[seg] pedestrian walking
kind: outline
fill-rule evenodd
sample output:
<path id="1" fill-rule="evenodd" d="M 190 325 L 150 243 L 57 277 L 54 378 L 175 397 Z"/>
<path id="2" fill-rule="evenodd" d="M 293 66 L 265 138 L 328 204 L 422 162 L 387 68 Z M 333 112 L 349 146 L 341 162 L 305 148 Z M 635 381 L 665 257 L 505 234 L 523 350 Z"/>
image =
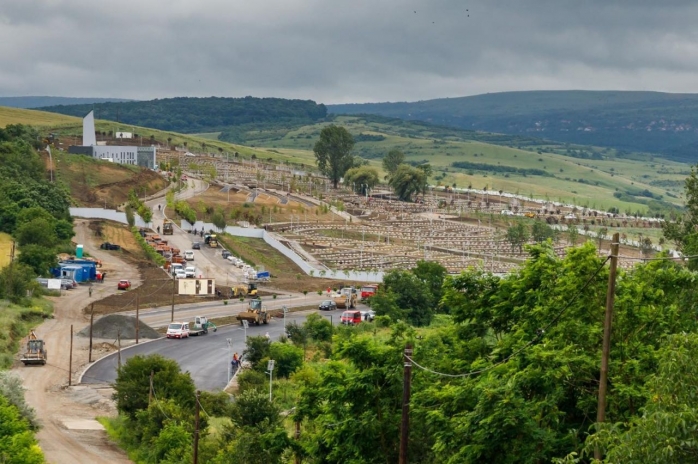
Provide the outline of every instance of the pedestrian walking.
<path id="1" fill-rule="evenodd" d="M 240 362 L 239 357 L 237 351 L 233 356 L 233 366 L 236 370 L 239 366 Z"/>
<path id="2" fill-rule="evenodd" d="M 158 234 L 160 234 L 160 226 L 157 226 L 156 229 Z"/>
<path id="3" fill-rule="evenodd" d="M 93 289 L 91 285 L 90 286 L 88 290 L 89 296 L 90 297 L 91 297 L 93 292 Z"/>

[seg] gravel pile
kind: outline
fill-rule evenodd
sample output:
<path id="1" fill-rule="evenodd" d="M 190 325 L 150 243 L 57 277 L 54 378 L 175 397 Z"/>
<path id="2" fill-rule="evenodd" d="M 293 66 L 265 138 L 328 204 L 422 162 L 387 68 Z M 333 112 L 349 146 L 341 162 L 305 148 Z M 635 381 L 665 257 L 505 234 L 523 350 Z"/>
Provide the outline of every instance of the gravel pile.
<path id="1" fill-rule="evenodd" d="M 120 332 L 121 339 L 135 339 L 135 330 L 136 318 L 131 316 L 117 315 L 113 314 L 104 316 L 95 322 L 93 326 L 93 338 L 108 339 L 116 340 L 118 332 Z M 146 339 L 153 339 L 160 338 L 162 335 L 146 324 L 139 320 L 139 338 Z M 89 325 L 77 333 L 78 336 L 89 337 Z"/>

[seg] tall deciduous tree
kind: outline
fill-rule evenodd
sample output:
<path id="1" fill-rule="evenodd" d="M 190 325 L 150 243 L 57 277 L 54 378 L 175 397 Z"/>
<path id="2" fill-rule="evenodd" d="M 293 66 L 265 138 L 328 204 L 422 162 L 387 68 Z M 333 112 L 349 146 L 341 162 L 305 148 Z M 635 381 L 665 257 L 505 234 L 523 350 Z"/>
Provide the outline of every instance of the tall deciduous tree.
<path id="1" fill-rule="evenodd" d="M 525 226 L 521 223 L 517 223 L 507 229 L 506 237 L 507 241 L 511 244 L 513 250 L 517 248 L 519 249 L 519 252 L 523 251 L 523 246 L 529 238 L 529 234 Z"/>
<path id="2" fill-rule="evenodd" d="M 334 124 L 322 129 L 319 140 L 315 143 L 314 150 L 317 165 L 320 171 L 330 179 L 335 189 L 337 188 L 339 181 L 344 175 L 354 165 L 354 158 L 351 153 L 354 145 L 354 140 L 350 133 L 343 127 L 334 125 Z"/>
<path id="3" fill-rule="evenodd" d="M 405 162 L 405 156 L 403 152 L 397 149 L 393 149 L 384 157 L 382 161 L 382 165 L 384 169 L 388 174 L 388 178 L 392 177 L 397 170 L 398 167 Z"/>
<path id="4" fill-rule="evenodd" d="M 390 180 L 390 184 L 393 188 L 401 201 L 411 201 L 412 195 L 421 193 L 425 191 L 427 177 L 425 171 L 416 168 L 406 164 L 400 164 Z"/>
<path id="5" fill-rule="evenodd" d="M 344 182 L 345 186 L 353 184 L 355 192 L 365 196 L 367 189 L 372 189 L 379 181 L 379 177 L 376 169 L 368 166 L 362 166 L 349 169 L 344 176 Z"/>

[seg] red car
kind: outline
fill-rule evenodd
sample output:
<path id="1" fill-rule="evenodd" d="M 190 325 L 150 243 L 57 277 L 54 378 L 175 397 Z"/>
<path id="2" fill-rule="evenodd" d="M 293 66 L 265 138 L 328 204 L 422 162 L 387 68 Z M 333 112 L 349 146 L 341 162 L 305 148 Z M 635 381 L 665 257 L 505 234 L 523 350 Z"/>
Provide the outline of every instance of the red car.
<path id="1" fill-rule="evenodd" d="M 117 286 L 118 290 L 125 290 L 129 289 L 131 285 L 129 280 L 120 280 Z"/>

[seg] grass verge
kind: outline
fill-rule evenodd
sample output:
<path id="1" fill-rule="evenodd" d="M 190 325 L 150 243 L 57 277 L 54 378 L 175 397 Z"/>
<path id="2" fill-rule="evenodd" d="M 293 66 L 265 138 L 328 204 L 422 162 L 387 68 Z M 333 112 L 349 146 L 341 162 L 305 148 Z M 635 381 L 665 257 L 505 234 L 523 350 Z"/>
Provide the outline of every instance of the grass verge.
<path id="1" fill-rule="evenodd" d="M 27 334 L 33 328 L 40 324 L 43 320 L 52 316 L 52 305 L 48 300 L 33 299 L 30 307 L 23 307 L 4 302 L 0 303 L 0 369 L 5 369 L 11 367 L 14 361 L 14 356 L 17 352 L 19 348 L 19 343 Z"/>

